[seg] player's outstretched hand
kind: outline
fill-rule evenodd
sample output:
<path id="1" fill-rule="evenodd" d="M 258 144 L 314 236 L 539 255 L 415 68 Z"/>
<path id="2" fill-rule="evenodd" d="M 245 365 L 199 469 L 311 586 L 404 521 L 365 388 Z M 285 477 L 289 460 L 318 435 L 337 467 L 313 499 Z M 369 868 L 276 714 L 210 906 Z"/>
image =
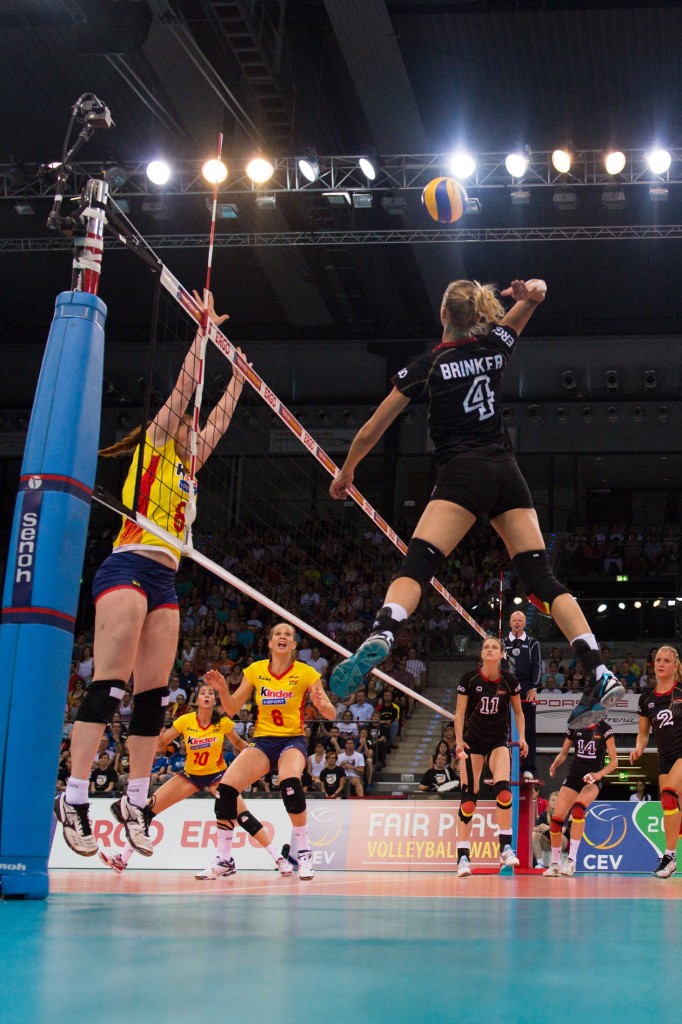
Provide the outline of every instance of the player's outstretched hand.
<path id="1" fill-rule="evenodd" d="M 547 290 L 547 285 L 543 280 L 537 279 L 529 279 L 528 281 L 518 280 L 513 280 L 508 288 L 499 293 L 504 297 L 510 297 L 517 301 L 527 301 L 538 304 L 544 300 Z"/>
<path id="2" fill-rule="evenodd" d="M 229 314 L 225 314 L 219 315 L 215 312 L 213 294 L 209 291 L 207 294 L 207 308 L 209 317 L 214 324 L 219 327 L 229 318 Z M 193 290 L 193 295 L 196 302 L 203 309 L 204 307 L 204 297 L 195 290 Z"/>
<path id="3" fill-rule="evenodd" d="M 331 483 L 329 491 L 332 498 L 339 500 L 348 497 L 348 492 L 353 482 L 353 471 L 340 471 Z"/>

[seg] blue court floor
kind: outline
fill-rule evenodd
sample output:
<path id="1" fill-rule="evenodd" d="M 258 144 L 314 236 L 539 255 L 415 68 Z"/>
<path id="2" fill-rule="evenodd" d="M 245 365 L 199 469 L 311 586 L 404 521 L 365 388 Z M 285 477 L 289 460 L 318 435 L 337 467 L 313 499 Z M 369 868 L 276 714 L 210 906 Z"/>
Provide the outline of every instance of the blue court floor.
<path id="1" fill-rule="evenodd" d="M 507 895 L 457 898 L 403 896 L 398 874 L 393 896 L 317 894 L 308 887 L 264 895 L 239 895 L 224 891 L 159 895 L 79 893 L 53 895 L 45 902 L 0 902 L 0 962 L 2 966 L 2 1021 L 22 1024 L 50 1024 L 54 1022 L 188 1024 L 198 1021 L 258 1022 L 262 1024 L 403 1024 L 443 1024 L 454 1021 L 532 1024 L 602 1019 L 627 1024 L 674 1022 L 680 1019 L 682 879 L 673 879 L 658 890 L 663 898 L 584 897 L 559 894 L 554 881 L 537 880 L 537 899 L 513 895 L 513 879 Z"/>

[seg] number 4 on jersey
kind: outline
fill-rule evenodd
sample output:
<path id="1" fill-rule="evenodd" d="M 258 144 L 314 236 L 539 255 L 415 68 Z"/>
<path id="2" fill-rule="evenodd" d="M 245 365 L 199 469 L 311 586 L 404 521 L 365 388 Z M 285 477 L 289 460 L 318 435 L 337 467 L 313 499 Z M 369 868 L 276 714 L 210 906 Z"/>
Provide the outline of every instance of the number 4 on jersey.
<path id="1" fill-rule="evenodd" d="M 486 374 L 475 377 L 463 402 L 463 407 L 466 413 L 478 412 L 480 422 L 491 417 L 495 414 L 495 396 L 490 386 L 490 379 Z"/>

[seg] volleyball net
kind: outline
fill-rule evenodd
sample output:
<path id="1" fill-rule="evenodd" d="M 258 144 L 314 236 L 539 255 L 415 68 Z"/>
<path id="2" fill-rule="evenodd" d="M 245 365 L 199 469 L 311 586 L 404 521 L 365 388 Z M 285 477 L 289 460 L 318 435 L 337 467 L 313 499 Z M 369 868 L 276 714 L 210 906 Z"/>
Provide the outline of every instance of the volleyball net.
<path id="1" fill-rule="evenodd" d="M 348 502 L 334 502 L 327 489 L 338 468 L 335 461 L 250 363 L 249 358 L 204 313 L 201 297 L 184 286 L 160 261 L 141 420 L 154 426 L 127 439 L 123 430 L 104 450 L 131 452 L 139 439 L 143 453 L 128 471 L 120 500 L 124 466 L 102 459 L 94 500 L 125 517 L 119 542 L 136 545 L 146 530 L 179 554 L 191 559 L 204 576 L 188 573 L 191 583 L 210 597 L 217 628 L 222 622 L 234 628 L 235 616 L 221 616 L 238 595 L 238 616 L 247 618 L 252 607 L 260 607 L 292 623 L 314 645 L 345 658 L 366 635 L 387 585 L 407 545 L 358 489 L 352 486 Z M 403 646 L 420 645 L 420 631 L 437 608 L 450 611 L 449 636 L 456 632 L 452 611 L 482 638 L 487 632 L 435 577 L 431 594 Z M 198 488 L 193 471 L 175 456 L 174 439 L 184 412 L 188 429 L 189 447 L 202 464 Z M 391 676 L 392 661 L 375 675 L 450 719 L 452 714 Z M 166 400 L 175 391 L 187 396 L 171 411 Z M 331 445 L 347 449 L 348 437 L 332 439 Z M 239 380 L 245 383 L 235 408 L 233 400 Z M 218 314 L 225 303 L 218 289 L 215 300 Z M 193 610 L 181 601 L 181 617 Z M 170 483 L 175 477 L 183 497 Z M 228 412 L 232 421 L 222 430 Z"/>

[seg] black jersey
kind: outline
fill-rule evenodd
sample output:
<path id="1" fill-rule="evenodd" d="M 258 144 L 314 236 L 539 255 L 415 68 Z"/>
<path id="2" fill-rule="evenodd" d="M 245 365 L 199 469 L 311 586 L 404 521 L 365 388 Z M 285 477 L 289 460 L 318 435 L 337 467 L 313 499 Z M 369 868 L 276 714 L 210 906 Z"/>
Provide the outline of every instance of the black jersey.
<path id="1" fill-rule="evenodd" d="M 605 721 L 601 721 L 593 728 L 585 728 L 573 730 L 566 730 L 565 736 L 573 742 L 574 754 L 568 769 L 568 775 L 582 777 L 586 774 L 600 771 L 604 766 L 606 754 L 606 744 L 608 739 L 614 736 L 613 728 Z"/>
<path id="2" fill-rule="evenodd" d="M 429 353 L 423 354 L 392 378 L 393 385 L 409 399 L 422 399 L 428 403 L 429 427 L 439 465 L 455 455 L 472 455 L 495 459 L 508 458 L 512 453 L 512 446 L 500 414 L 500 398 L 503 374 L 518 338 L 514 329 L 496 324 L 484 335 L 439 344 Z"/>
<path id="3" fill-rule="evenodd" d="M 419 786 L 425 786 L 429 792 L 436 792 L 439 786 L 456 780 L 457 776 L 454 770 L 448 766 L 443 767 L 435 767 L 428 770 L 424 773 L 420 780 Z"/>
<path id="4" fill-rule="evenodd" d="M 503 670 L 496 680 L 485 679 L 477 670 L 464 674 L 458 686 L 457 693 L 467 696 L 468 700 L 465 712 L 463 735 L 464 741 L 476 748 L 480 747 L 491 748 L 506 741 L 508 734 L 509 710 L 511 697 L 520 693 L 520 683 L 508 672 Z"/>
<path id="5" fill-rule="evenodd" d="M 322 782 L 326 794 L 330 796 L 336 792 L 342 779 L 347 775 L 342 766 L 336 766 L 333 768 L 324 768 L 320 773 L 319 777 Z"/>
<path id="6" fill-rule="evenodd" d="M 654 687 L 647 690 L 641 695 L 638 706 L 640 715 L 649 719 L 659 755 L 665 757 L 669 755 L 682 756 L 682 686 L 678 682 L 672 690 L 666 693 L 658 693 Z"/>

